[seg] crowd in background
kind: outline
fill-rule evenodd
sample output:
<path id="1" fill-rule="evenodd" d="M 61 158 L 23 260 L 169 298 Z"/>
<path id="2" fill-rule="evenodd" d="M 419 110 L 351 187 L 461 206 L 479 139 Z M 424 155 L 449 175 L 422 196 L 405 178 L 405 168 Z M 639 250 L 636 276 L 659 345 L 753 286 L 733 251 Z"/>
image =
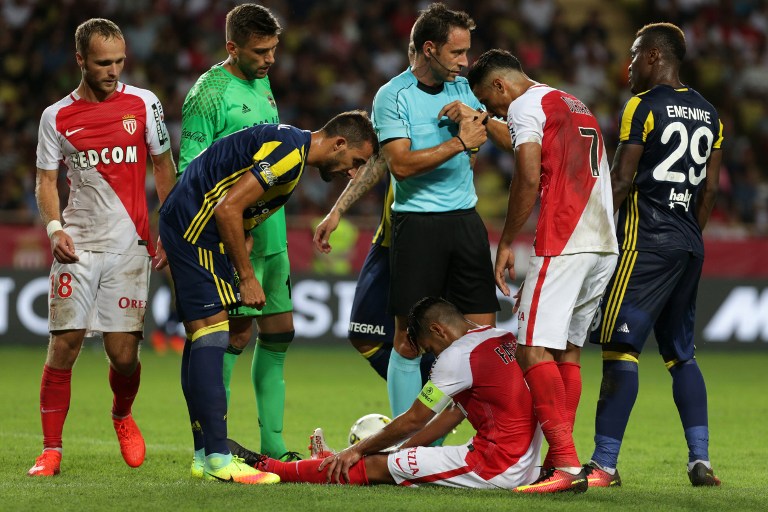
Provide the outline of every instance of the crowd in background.
<path id="1" fill-rule="evenodd" d="M 628 51 L 636 30 L 649 21 L 671 21 L 684 28 L 689 53 L 683 68 L 683 80 L 704 94 L 717 108 L 725 126 L 724 158 L 720 184 L 722 190 L 707 235 L 721 237 L 768 236 L 768 153 L 758 149 L 768 147 L 768 0 L 623 0 L 615 2 L 536 0 L 490 0 L 467 2 L 446 0 L 449 7 L 466 10 L 476 21 L 469 61 L 493 46 L 508 49 L 518 56 L 531 78 L 568 91 L 582 99 L 599 119 L 611 161 L 618 136 L 618 115 L 629 94 L 627 84 Z M 224 17 L 236 2 L 205 0 L 3 0 L 0 15 L 0 223 L 39 223 L 34 197 L 35 157 L 38 124 L 42 110 L 76 88 L 81 76 L 74 59 L 74 29 L 89 17 L 107 17 L 120 25 L 127 40 L 128 59 L 121 81 L 150 89 L 162 99 L 176 157 L 180 135 L 181 107 L 188 90 L 203 71 L 225 59 Z M 411 26 L 427 1 L 389 0 L 362 2 L 354 0 L 272 0 L 260 2 L 272 9 L 284 27 L 276 60 L 269 74 L 282 122 L 313 130 L 342 109 L 370 108 L 377 88 L 407 67 L 407 45 Z M 475 169 L 479 211 L 491 228 L 500 227 L 506 209 L 507 187 L 514 166 L 512 157 L 493 148 L 489 141 L 482 149 Z M 290 226 L 305 226 L 329 209 L 345 183 L 328 186 L 313 183 L 317 174 L 308 172 L 287 207 Z M 353 210 L 361 225 L 373 225 L 380 212 L 380 194 L 369 194 Z M 65 197 L 67 187 L 63 172 L 60 189 Z"/>

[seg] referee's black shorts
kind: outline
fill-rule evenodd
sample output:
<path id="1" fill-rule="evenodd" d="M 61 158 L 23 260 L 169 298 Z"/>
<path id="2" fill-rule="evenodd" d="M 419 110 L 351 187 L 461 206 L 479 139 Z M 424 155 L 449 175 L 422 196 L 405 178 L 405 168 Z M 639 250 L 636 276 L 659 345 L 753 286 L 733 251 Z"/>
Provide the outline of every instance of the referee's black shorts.
<path id="1" fill-rule="evenodd" d="M 416 302 L 426 296 L 439 296 L 455 304 L 463 314 L 493 313 L 500 309 L 496 296 L 488 235 L 480 216 L 472 209 L 435 213 L 414 213 L 392 212 L 393 237 L 390 249 L 391 273 L 388 309 L 391 314 L 405 316 Z"/>

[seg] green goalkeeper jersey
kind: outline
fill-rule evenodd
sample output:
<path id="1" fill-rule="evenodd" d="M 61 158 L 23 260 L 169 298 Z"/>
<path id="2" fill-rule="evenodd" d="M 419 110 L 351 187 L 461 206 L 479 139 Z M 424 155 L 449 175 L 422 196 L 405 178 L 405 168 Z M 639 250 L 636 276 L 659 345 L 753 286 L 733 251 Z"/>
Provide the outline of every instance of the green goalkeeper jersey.
<path id="1" fill-rule="evenodd" d="M 182 126 L 181 145 L 178 169 L 179 174 L 183 173 L 192 159 L 218 139 L 247 127 L 266 123 L 273 124 L 279 123 L 278 111 L 271 89 L 268 77 L 248 81 L 234 76 L 221 65 L 214 66 L 200 77 L 188 93 L 182 108 Z M 285 210 L 281 208 L 251 232 L 254 239 L 252 256 L 264 256 L 278 253 L 287 249 Z"/>

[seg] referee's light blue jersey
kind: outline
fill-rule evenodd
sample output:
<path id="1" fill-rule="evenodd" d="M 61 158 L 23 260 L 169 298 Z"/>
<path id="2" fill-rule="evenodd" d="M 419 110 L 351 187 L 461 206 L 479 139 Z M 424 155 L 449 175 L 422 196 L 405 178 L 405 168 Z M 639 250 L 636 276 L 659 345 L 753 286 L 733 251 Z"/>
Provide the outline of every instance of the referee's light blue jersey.
<path id="1" fill-rule="evenodd" d="M 458 125 L 446 117 L 438 119 L 438 113 L 448 103 L 459 100 L 473 108 L 480 108 L 481 104 L 473 94 L 465 78 L 458 76 L 454 82 L 446 82 L 440 87 L 430 87 L 419 83 L 409 68 L 380 88 L 374 99 L 372 120 L 380 142 L 400 138 L 408 138 L 411 142 L 411 150 L 419 150 L 434 147 L 458 135 Z M 461 152 L 431 171 L 400 181 L 394 180 L 394 195 L 393 212 L 444 212 L 471 208 L 475 206 L 477 198 L 474 186 L 469 152 Z"/>

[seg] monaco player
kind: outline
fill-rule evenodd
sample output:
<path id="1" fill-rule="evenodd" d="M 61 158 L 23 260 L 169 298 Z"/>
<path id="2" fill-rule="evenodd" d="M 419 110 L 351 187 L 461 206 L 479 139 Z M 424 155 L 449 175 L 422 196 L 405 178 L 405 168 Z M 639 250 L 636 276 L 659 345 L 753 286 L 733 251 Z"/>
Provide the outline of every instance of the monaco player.
<path id="1" fill-rule="evenodd" d="M 156 254 L 149 233 L 145 186 L 147 154 L 151 157 L 158 196 L 162 203 L 174 184 L 175 170 L 161 104 L 153 93 L 118 82 L 126 57 L 125 41 L 119 27 L 106 19 L 91 19 L 78 26 L 75 35 L 77 61 L 83 76 L 77 89 L 44 111 L 40 124 L 37 154 L 37 203 L 51 241 L 54 262 L 50 273 L 49 318 L 50 341 L 41 383 L 40 402 L 44 450 L 27 473 L 31 476 L 51 476 L 59 473 L 62 450 L 62 430 L 70 403 L 72 370 L 87 332 L 101 332 L 109 362 L 109 383 L 114 394 L 112 417 L 124 461 L 133 468 L 142 464 L 145 456 L 145 442 L 131 415 L 131 407 L 139 387 L 141 367 L 138 356 L 147 300 L 151 257 Z M 57 186 L 59 164 L 65 163 L 71 193 L 61 218 Z M 160 265 L 164 263 L 164 256 L 158 242 Z"/>
<path id="2" fill-rule="evenodd" d="M 477 489 L 511 489 L 536 479 L 542 437 L 533 409 L 531 396 L 515 358 L 516 341 L 514 335 L 506 331 L 469 322 L 452 303 L 440 298 L 427 297 L 414 304 L 408 316 L 408 339 L 416 352 L 430 352 L 437 356 L 430 378 L 411 407 L 376 434 L 334 455 L 321 460 L 311 459 L 295 462 L 280 462 L 242 449 L 237 451 L 259 469 L 279 474 L 283 482 L 371 484 L 394 484 L 408 486 L 428 484 Z M 430 443 L 445 435 L 466 417 L 477 434 L 465 445 L 428 447 Z M 398 450 L 388 454 L 379 452 L 408 439 Z"/>
<path id="3" fill-rule="evenodd" d="M 618 250 L 614 227 L 611 185 L 602 137 L 597 121 L 583 103 L 571 95 L 536 82 L 525 75 L 517 58 L 508 52 L 496 49 L 484 53 L 472 67 L 467 77 L 477 98 L 495 115 L 506 116 L 515 150 L 516 170 L 510 186 L 508 211 L 496 258 L 495 270 L 497 285 L 505 295 L 510 295 L 504 276 L 505 268 L 515 278 L 512 242 L 529 217 L 540 192 L 541 206 L 526 282 L 519 297 L 519 360 L 532 394 L 535 411 L 549 445 L 541 477 L 536 483 L 518 488 L 518 492 L 538 493 L 587 490 L 587 481 L 574 447 L 572 429 L 581 392 L 580 353 L 601 298 L 616 264 Z"/>

